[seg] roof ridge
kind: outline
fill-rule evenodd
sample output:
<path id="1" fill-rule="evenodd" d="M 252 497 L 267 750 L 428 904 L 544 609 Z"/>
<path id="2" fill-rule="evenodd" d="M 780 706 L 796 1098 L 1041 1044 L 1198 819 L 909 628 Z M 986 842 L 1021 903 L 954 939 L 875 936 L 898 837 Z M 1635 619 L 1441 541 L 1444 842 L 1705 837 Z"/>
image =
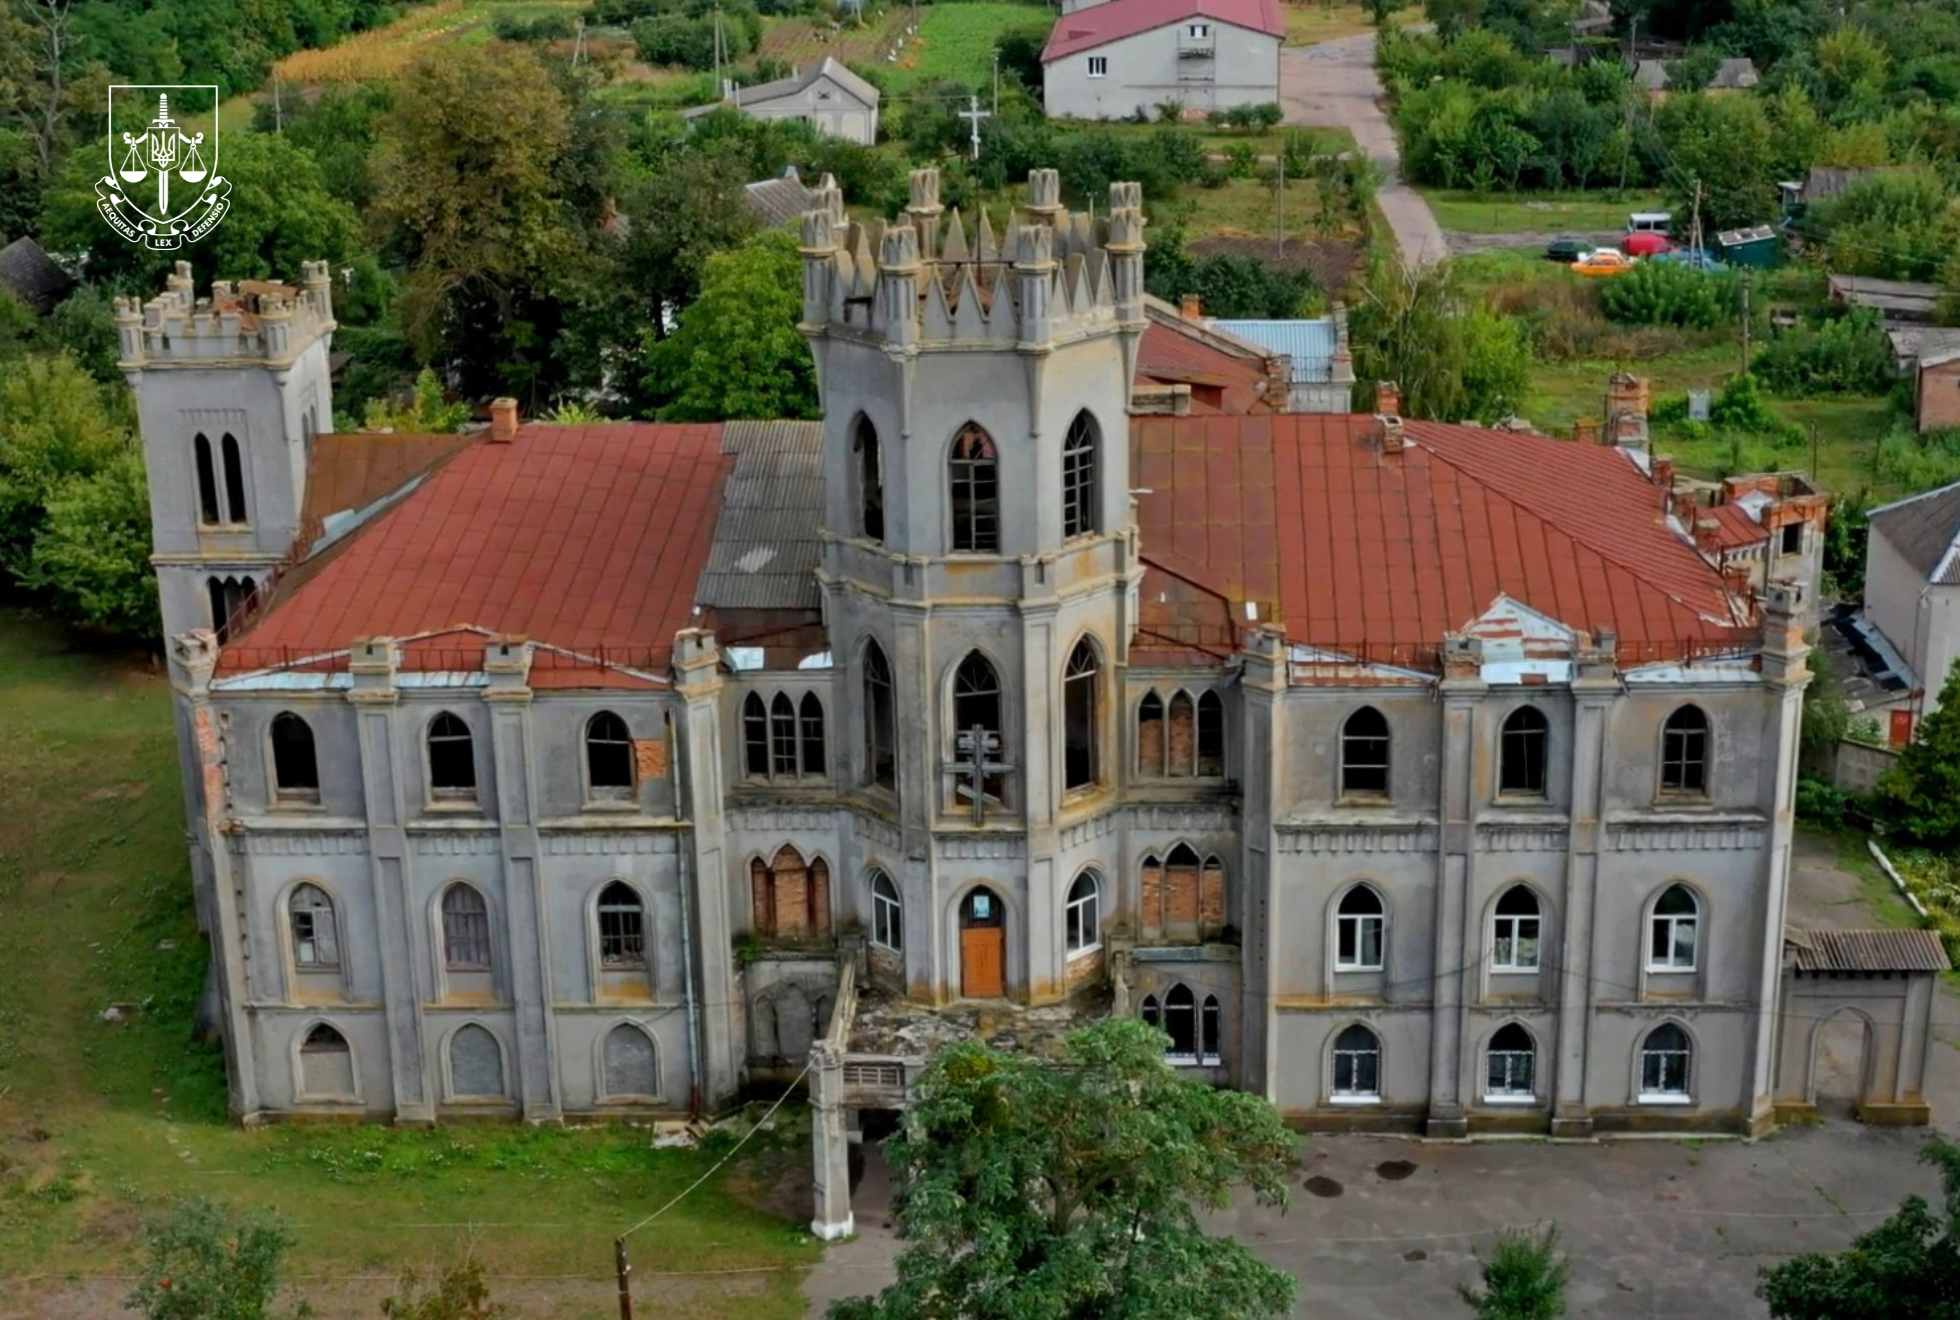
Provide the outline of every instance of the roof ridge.
<path id="1" fill-rule="evenodd" d="M 1909 505 L 1921 500 L 1946 494 L 1960 488 L 1960 479 L 1941 486 L 1896 500 L 1867 510 L 1865 515 L 1868 521 L 1876 515 Z"/>

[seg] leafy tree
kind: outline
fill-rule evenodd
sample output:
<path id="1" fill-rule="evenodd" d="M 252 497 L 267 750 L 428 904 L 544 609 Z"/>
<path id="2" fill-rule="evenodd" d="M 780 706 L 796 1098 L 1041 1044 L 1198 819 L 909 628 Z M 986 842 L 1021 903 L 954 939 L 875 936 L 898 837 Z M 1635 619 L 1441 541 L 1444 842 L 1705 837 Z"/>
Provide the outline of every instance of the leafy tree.
<path id="1" fill-rule="evenodd" d="M 1627 273 L 1602 282 L 1601 305 L 1608 319 L 1622 324 L 1678 326 L 1705 330 L 1730 320 L 1736 315 L 1737 282 L 1733 274 L 1705 272 L 1675 263 L 1643 262 Z"/>
<path id="2" fill-rule="evenodd" d="M 1468 305 L 1447 262 L 1409 268 L 1385 261 L 1368 274 L 1349 319 L 1358 379 L 1396 381 L 1401 388 L 1404 415 L 1453 422 L 1472 418 L 1491 423 L 1517 410 L 1529 385 L 1531 351 L 1520 323 Z"/>
<path id="3" fill-rule="evenodd" d="M 1762 1270 L 1758 1291 L 1774 1320 L 1950 1320 L 1960 1288 L 1960 1148 L 1939 1134 L 1929 1137 L 1920 1158 L 1938 1168 L 1944 1192 L 1937 1210 L 1916 1194 L 1905 1199 L 1897 1213 L 1878 1227 L 1858 1236 L 1842 1254 L 1807 1253 Z"/>
<path id="4" fill-rule="evenodd" d="M 1459 1294 L 1472 1308 L 1478 1320 L 1557 1320 L 1566 1313 L 1564 1294 L 1568 1265 L 1557 1249 L 1557 1228 L 1549 1227 L 1541 1234 L 1523 1230 L 1502 1231 L 1488 1257 L 1479 1253 L 1482 1290 L 1460 1285 Z"/>
<path id="5" fill-rule="evenodd" d="M 169 1215 L 149 1221 L 144 1228 L 144 1257 L 137 1285 L 123 1303 L 151 1320 L 267 1320 L 279 1283 L 280 1267 L 293 1239 L 280 1221 L 260 1212 L 235 1213 L 206 1198 L 182 1200 Z"/>
<path id="6" fill-rule="evenodd" d="M 118 397 L 99 386 L 72 358 L 62 355 L 28 357 L 0 369 L 0 568 L 24 580 L 29 574 L 32 549 L 49 504 L 69 481 L 95 474 L 129 445 L 129 426 L 110 401 Z"/>
<path id="7" fill-rule="evenodd" d="M 947 1048 L 921 1078 L 908 1134 L 888 1146 L 897 1173 L 899 1226 L 906 1245 L 897 1262 L 898 1280 L 879 1295 L 838 1302 L 830 1320 L 1004 1320 L 1123 1317 L 1127 1320 L 1254 1320 L 1286 1314 L 1295 1296 L 1292 1278 L 1255 1259 L 1239 1242 L 1203 1233 L 1197 1211 L 1224 1206 L 1234 1185 L 1247 1184 L 1262 1204 L 1284 1204 L 1295 1142 L 1265 1099 L 1181 1079 L 1163 1060 L 1164 1034 L 1134 1019 L 1110 1019 L 1071 1033 L 1053 1062 L 972 1042 Z"/>
<path id="8" fill-rule="evenodd" d="M 1879 780 L 1876 789 L 1884 813 L 1893 824 L 1912 839 L 1932 849 L 1960 845 L 1960 662 L 1956 662 L 1941 688 L 1938 709 L 1921 720 L 1912 740 L 1902 751 L 1897 761 Z M 1959 1166 L 1942 1165 L 1947 1169 L 1950 1212 L 1960 1211 L 1960 1188 L 1951 1181 Z M 1955 1286 L 1960 1286 L 1960 1275 L 1954 1275 Z"/>
<path id="9" fill-rule="evenodd" d="M 1807 759 L 1829 754 L 1846 735 L 1851 721 L 1849 708 L 1843 697 L 1841 684 L 1836 681 L 1835 666 L 1827 649 L 1818 646 L 1810 652 L 1807 662 L 1813 678 L 1804 690 L 1800 724 L 1799 748 Z"/>
<path id="10" fill-rule="evenodd" d="M 814 367 L 808 346 L 797 327 L 801 314 L 801 267 L 796 237 L 783 230 L 756 234 L 734 251 L 714 254 L 706 260 L 699 298 L 682 313 L 676 333 L 650 346 L 646 388 L 663 422 L 818 417 Z"/>
<path id="11" fill-rule="evenodd" d="M 97 285 L 83 285 L 58 304 L 42 324 L 43 337 L 50 348 L 66 352 L 99 383 L 121 389 L 125 382 L 117 366 L 121 353 L 110 295 Z"/>
<path id="12" fill-rule="evenodd" d="M 317 90 L 317 95 L 281 94 L 276 107 L 273 98 L 260 98 L 255 108 L 254 129 L 262 133 L 277 133 L 312 154 L 330 195 L 364 212 L 375 197 L 374 157 L 380 122 L 392 103 L 391 84 L 383 83 L 328 86 Z"/>
<path id="13" fill-rule="evenodd" d="M 471 410 L 467 402 L 446 402 L 441 384 L 433 370 L 424 367 L 417 376 L 409 399 L 404 406 L 394 406 L 394 401 L 382 399 L 370 400 L 365 410 L 364 429 L 371 431 L 392 431 L 404 434 L 435 434 L 454 433 L 469 419 Z"/>
<path id="14" fill-rule="evenodd" d="M 1827 518 L 1823 554 L 1823 570 L 1835 587 L 1834 593 L 1842 599 L 1856 601 L 1862 598 L 1865 573 L 1868 530 L 1867 507 L 1863 500 L 1855 496 L 1837 495 L 1832 498 Z"/>
<path id="15" fill-rule="evenodd" d="M 481 1261 L 471 1258 L 453 1264 L 444 1270 L 432 1286 L 425 1286 L 413 1275 L 405 1276 L 401 1284 L 401 1293 L 384 1299 L 381 1309 L 384 1320 L 497 1320 L 509 1314 L 509 1308 L 492 1301 Z"/>
<path id="16" fill-rule="evenodd" d="M 124 449 L 94 474 L 66 481 L 51 498 L 36 537 L 25 584 L 47 592 L 58 614 L 70 621 L 135 639 L 155 641 L 160 627 L 155 576 L 150 562 L 151 524 L 144 460 L 132 449 Z M 227 1312 L 189 1309 L 150 1311 L 151 1316 L 204 1320 Z"/>
<path id="17" fill-rule="evenodd" d="M 1777 156 L 1774 131 L 1760 98 L 1753 96 L 1695 94 L 1669 97 L 1656 114 L 1656 127 L 1665 146 L 1663 176 L 1676 211 L 1684 216 L 1693 208 L 1699 180 L 1701 214 L 1706 228 L 1713 230 L 1759 224 L 1776 215 L 1775 167 Z"/>
<path id="18" fill-rule="evenodd" d="M 1811 207 L 1803 219 L 1806 237 L 1825 246 L 1832 270 L 1871 277 L 1916 280 L 1937 280 L 1955 248 L 1960 246 L 1960 212 L 1942 176 L 1931 168 L 1920 168 L 1872 174 L 1854 181 L 1840 193 Z"/>
<path id="19" fill-rule="evenodd" d="M 627 194 L 624 209 L 628 229 L 619 265 L 619 276 L 636 297 L 632 315 L 639 324 L 654 326 L 656 336 L 663 335 L 674 314 L 697 296 L 705 263 L 712 254 L 736 247 L 756 229 L 757 222 L 744 197 L 745 176 L 735 151 L 726 146 L 707 150 L 672 153 Z"/>

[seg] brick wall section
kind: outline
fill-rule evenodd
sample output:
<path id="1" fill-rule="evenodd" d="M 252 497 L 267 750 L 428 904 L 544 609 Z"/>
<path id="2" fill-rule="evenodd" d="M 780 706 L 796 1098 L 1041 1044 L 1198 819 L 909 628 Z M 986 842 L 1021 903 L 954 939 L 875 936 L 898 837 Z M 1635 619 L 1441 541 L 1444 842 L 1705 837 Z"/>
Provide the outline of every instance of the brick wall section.
<path id="1" fill-rule="evenodd" d="M 776 925 L 773 933 L 782 938 L 796 938 L 808 933 L 810 908 L 810 876 L 799 860 L 792 866 L 786 865 L 781 857 L 773 871 L 773 894 Z"/>
<path id="2" fill-rule="evenodd" d="M 751 863 L 752 919 L 754 933 L 759 936 L 773 935 L 775 931 L 775 921 L 773 901 L 773 886 L 768 868 L 759 859 Z"/>
<path id="3" fill-rule="evenodd" d="M 1917 429 L 1922 432 L 1960 427 L 1960 359 L 1920 369 L 1918 376 Z"/>
<path id="4" fill-rule="evenodd" d="M 1091 954 L 1075 958 L 1068 962 L 1065 973 L 1065 990 L 1072 993 L 1083 986 L 1098 982 L 1102 979 L 1104 958 L 1101 950 Z"/>
<path id="5" fill-rule="evenodd" d="M 827 863 L 819 857 L 811 865 L 808 872 L 808 897 L 809 927 L 816 936 L 827 938 L 831 932 L 829 882 Z"/>
<path id="6" fill-rule="evenodd" d="M 1166 884 L 1166 929 L 1173 934 L 1185 933 L 1195 935 L 1200 921 L 1199 868 L 1194 866 L 1174 866 L 1167 869 Z"/>
<path id="7" fill-rule="evenodd" d="M 1222 932 L 1226 924 L 1223 869 L 1215 860 L 1207 859 L 1199 877 L 1199 910 L 1198 919 L 1201 936 L 1211 936 Z"/>
<path id="8" fill-rule="evenodd" d="M 1168 748 L 1168 770 L 1172 776 L 1188 776 L 1192 774 L 1195 752 L 1195 711 L 1193 702 L 1187 694 L 1179 693 L 1171 701 L 1169 709 Z"/>
<path id="9" fill-rule="evenodd" d="M 1164 923 L 1164 869 L 1156 858 L 1148 858 L 1141 869 L 1141 903 L 1140 922 L 1143 938 L 1149 940 L 1161 935 Z"/>
<path id="10" fill-rule="evenodd" d="M 1164 770 L 1165 723 L 1161 715 L 1150 719 L 1140 715 L 1138 729 L 1138 752 L 1140 773 L 1147 775 L 1162 775 Z"/>

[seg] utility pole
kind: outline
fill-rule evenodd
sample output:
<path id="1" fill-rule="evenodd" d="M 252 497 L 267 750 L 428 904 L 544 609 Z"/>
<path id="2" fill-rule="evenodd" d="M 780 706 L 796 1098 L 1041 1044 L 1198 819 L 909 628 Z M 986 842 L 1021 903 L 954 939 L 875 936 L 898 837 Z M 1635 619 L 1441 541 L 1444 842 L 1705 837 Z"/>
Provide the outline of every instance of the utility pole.
<path id="1" fill-rule="evenodd" d="M 1741 369 L 1744 374 L 1748 373 L 1750 364 L 1751 298 L 1751 286 L 1745 281 L 1741 289 L 1742 308 L 1741 325 Z"/>
<path id="2" fill-rule="evenodd" d="M 1818 479 L 1819 457 L 1819 429 L 1817 424 L 1814 420 L 1808 423 L 1811 443 L 1811 456 L 1810 475 L 1814 486 Z"/>
<path id="3" fill-rule="evenodd" d="M 275 133 L 283 135 L 283 113 L 280 81 L 275 75 L 274 82 L 275 104 Z"/>
<path id="4" fill-rule="evenodd" d="M 723 48 L 720 6 L 716 3 L 713 13 L 713 25 L 714 79 L 717 98 L 725 97 L 725 88 L 722 77 L 722 54 Z"/>
<path id="5" fill-rule="evenodd" d="M 1276 221 L 1277 259 L 1283 260 L 1285 239 L 1284 216 L 1285 160 L 1286 154 L 1283 143 L 1277 155 L 1276 196 Z"/>
<path id="6" fill-rule="evenodd" d="M 961 112 L 957 112 L 958 116 L 968 120 L 971 126 L 971 157 L 975 162 L 979 159 L 981 142 L 980 121 L 991 116 L 990 112 L 979 110 L 977 95 L 969 94 L 969 110 Z"/>
<path id="7" fill-rule="evenodd" d="M 998 116 L 999 110 L 999 100 L 1000 82 L 999 78 L 1000 66 L 1000 57 L 997 47 L 993 53 L 992 100 L 991 114 Z"/>
<path id="8" fill-rule="evenodd" d="M 615 1254 L 620 1320 L 633 1320 L 633 1305 L 629 1278 L 631 1270 L 627 1255 L 626 1238 L 622 1236 L 615 1239 Z"/>
<path id="9" fill-rule="evenodd" d="M 1699 252 L 1703 247 L 1703 239 L 1700 218 L 1700 206 L 1702 190 L 1702 181 L 1696 176 L 1693 197 L 1693 208 L 1691 220 L 1690 241 L 1691 249 Z"/>

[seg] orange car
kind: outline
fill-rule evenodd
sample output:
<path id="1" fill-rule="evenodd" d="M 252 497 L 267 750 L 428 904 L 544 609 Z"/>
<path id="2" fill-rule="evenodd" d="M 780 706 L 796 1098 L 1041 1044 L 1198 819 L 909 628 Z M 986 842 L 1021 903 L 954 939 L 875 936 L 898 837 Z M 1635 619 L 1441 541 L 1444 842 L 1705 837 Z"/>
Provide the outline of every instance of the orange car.
<path id="1" fill-rule="evenodd" d="M 1634 263 L 1619 251 L 1608 248 L 1593 251 L 1572 265 L 1572 269 L 1581 276 L 1594 277 L 1616 276 L 1631 271 Z"/>

